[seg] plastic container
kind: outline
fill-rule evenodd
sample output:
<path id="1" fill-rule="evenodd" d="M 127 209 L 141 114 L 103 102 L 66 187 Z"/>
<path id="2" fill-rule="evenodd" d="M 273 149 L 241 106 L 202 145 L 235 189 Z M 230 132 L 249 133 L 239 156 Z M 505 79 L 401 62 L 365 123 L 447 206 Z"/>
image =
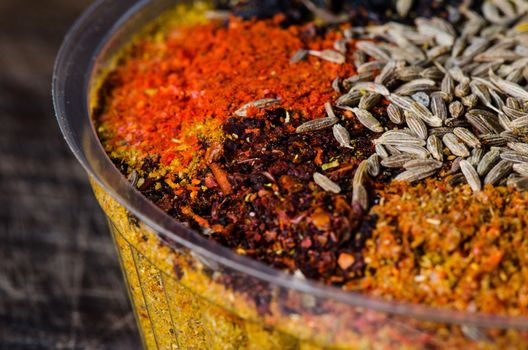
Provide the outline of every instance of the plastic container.
<path id="1" fill-rule="evenodd" d="M 96 77 L 111 64 L 114 55 L 141 27 L 178 2 L 173 0 L 138 1 L 126 0 L 100 0 L 90 7 L 69 32 L 57 58 L 53 80 L 53 99 L 58 120 L 66 141 L 88 174 L 96 196 L 107 216 L 145 347 L 151 349 L 306 349 L 333 348 L 370 349 L 406 349 L 463 348 L 467 349 L 528 348 L 528 318 L 504 317 L 474 313 L 466 313 L 387 301 L 341 290 L 291 276 L 239 255 L 192 231 L 172 219 L 136 191 L 113 165 L 99 143 L 90 118 L 90 96 L 94 93 Z"/>

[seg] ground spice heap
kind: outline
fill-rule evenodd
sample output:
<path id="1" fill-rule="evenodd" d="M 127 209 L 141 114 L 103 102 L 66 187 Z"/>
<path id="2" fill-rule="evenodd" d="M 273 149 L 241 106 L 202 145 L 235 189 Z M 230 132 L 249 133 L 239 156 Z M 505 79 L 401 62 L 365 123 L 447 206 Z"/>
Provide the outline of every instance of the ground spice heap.
<path id="1" fill-rule="evenodd" d="M 394 299 L 440 306 L 447 306 L 466 311 L 481 311 L 493 313 L 516 315 L 528 313 L 528 238 L 526 230 L 528 223 L 526 212 L 528 201 L 528 193 L 515 191 L 508 188 L 487 186 L 475 196 L 468 185 L 453 187 L 447 182 L 429 181 L 411 187 L 408 183 L 394 183 L 383 190 L 383 203 L 372 210 L 379 218 L 371 240 L 366 243 L 365 260 L 368 267 L 362 286 L 367 293 Z"/>

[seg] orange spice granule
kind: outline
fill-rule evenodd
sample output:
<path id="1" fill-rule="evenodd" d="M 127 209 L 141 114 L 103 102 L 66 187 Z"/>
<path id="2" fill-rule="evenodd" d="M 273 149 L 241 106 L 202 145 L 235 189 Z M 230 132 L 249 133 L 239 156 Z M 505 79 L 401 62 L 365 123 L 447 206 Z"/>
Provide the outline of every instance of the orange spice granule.
<path id="1" fill-rule="evenodd" d="M 162 165 L 171 167 L 173 173 L 187 170 L 195 157 L 204 158 L 200 140 L 218 140 L 221 136 L 220 124 L 242 105 L 257 99 L 272 97 L 281 99 L 281 106 L 306 118 L 322 117 L 324 103 L 335 98 L 337 94 L 331 87 L 331 81 L 337 76 L 346 77 L 354 74 L 353 64 L 339 65 L 313 57 L 296 64 L 290 64 L 289 59 L 299 48 L 320 49 L 331 48 L 333 43 L 341 34 L 332 32 L 325 35 L 309 35 L 315 30 L 313 25 L 282 28 L 278 17 L 268 21 L 244 21 L 232 17 L 227 27 L 215 22 L 171 29 L 166 35 L 166 40 L 144 39 L 137 42 L 126 59 L 109 78 L 112 88 L 103 112 L 98 119 L 99 132 L 106 149 L 111 155 L 137 165 L 148 156 L 159 156 Z M 259 109 L 250 109 L 250 113 L 258 113 Z"/>
<path id="2" fill-rule="evenodd" d="M 388 298 L 438 306 L 447 306 L 461 310 L 468 310 L 511 315 L 528 314 L 528 236 L 526 232 L 528 225 L 528 216 L 526 210 L 528 202 L 528 193 L 515 191 L 505 187 L 486 186 L 481 193 L 473 194 L 468 185 L 459 186 L 452 188 L 444 182 L 430 180 L 413 186 L 406 183 L 393 183 L 382 191 L 383 202 L 372 210 L 379 218 L 377 225 L 364 250 L 367 274 L 362 283 L 365 292 Z"/>

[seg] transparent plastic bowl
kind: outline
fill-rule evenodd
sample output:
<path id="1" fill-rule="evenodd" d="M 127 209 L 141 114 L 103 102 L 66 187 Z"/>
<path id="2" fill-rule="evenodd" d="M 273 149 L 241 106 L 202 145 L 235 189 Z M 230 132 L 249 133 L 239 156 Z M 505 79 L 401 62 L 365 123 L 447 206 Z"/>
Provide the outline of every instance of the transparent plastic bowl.
<path id="1" fill-rule="evenodd" d="M 53 80 L 53 97 L 57 118 L 67 143 L 88 174 L 96 196 L 107 216 L 145 348 L 152 349 L 308 349 L 331 348 L 370 349 L 405 349 L 464 348 L 469 349 L 528 348 L 528 319 L 523 317 L 505 317 L 448 310 L 386 301 L 293 277 L 233 252 L 189 229 L 174 220 L 141 195 L 116 169 L 101 147 L 91 121 L 89 97 L 94 93 L 96 79 L 108 66 L 117 51 L 147 23 L 178 2 L 173 0 L 134 1 L 129 0 L 100 0 L 89 8 L 70 30 L 58 55 Z"/>

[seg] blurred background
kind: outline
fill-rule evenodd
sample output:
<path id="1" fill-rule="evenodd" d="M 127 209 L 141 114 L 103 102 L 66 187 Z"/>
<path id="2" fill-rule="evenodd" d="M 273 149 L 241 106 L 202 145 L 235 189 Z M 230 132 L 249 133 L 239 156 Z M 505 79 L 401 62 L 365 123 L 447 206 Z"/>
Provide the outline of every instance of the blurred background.
<path id="1" fill-rule="evenodd" d="M 140 349 L 140 342 L 122 278 L 104 218 L 91 192 L 82 170 L 67 148 L 57 127 L 52 109 L 50 88 L 53 62 L 63 37 L 74 20 L 89 4 L 90 0 L 0 0 L 0 349 Z"/>

